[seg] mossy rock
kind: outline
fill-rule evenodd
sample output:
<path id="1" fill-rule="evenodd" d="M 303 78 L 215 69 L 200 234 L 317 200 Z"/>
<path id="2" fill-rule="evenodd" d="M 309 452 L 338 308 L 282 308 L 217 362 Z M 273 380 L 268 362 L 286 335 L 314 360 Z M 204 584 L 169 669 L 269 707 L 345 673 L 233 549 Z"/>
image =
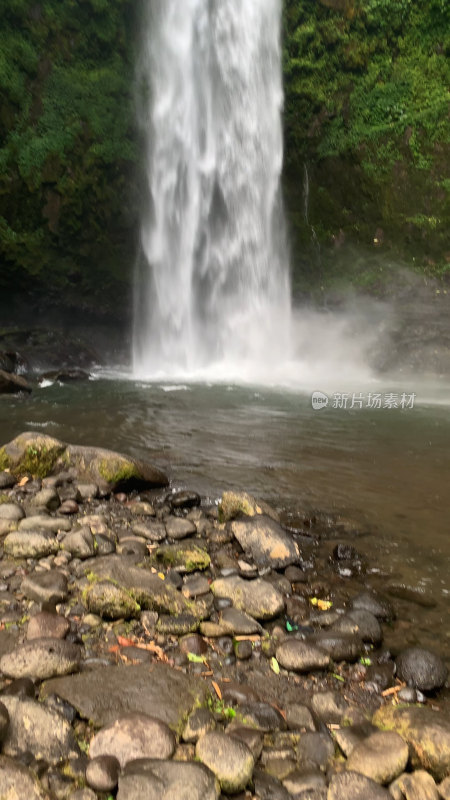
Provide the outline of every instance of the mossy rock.
<path id="1" fill-rule="evenodd" d="M 0 470 L 8 469 L 15 475 L 30 473 L 35 477 L 43 478 L 61 471 L 69 471 L 80 481 L 97 484 L 102 491 L 129 490 L 133 488 L 163 487 L 168 485 L 168 478 L 164 473 L 152 465 L 106 449 L 67 444 L 52 437 L 37 433 L 27 432 L 21 434 L 0 449 Z"/>
<path id="2" fill-rule="evenodd" d="M 240 516 L 245 516 L 252 517 L 258 514 L 265 514 L 275 521 L 279 522 L 279 516 L 276 511 L 263 501 L 258 501 L 252 496 L 245 492 L 226 491 L 223 494 L 218 508 L 219 512 L 219 522 L 226 522 Z"/>
<path id="3" fill-rule="evenodd" d="M 411 763 L 414 768 L 422 768 L 431 773 L 436 780 L 441 780 L 450 773 L 450 722 L 442 713 L 426 708 L 415 706 L 385 706 L 376 711 L 372 723 L 383 730 L 392 730 L 398 733 L 409 745 Z"/>
<path id="4" fill-rule="evenodd" d="M 156 551 L 154 561 L 155 565 L 162 564 L 173 568 L 180 572 L 193 572 L 197 570 L 206 570 L 210 564 L 210 557 L 206 550 L 192 542 L 186 541 L 179 544 L 171 544 L 158 547 Z"/>
<path id="5" fill-rule="evenodd" d="M 94 582 L 83 592 L 83 601 L 91 613 L 97 614 L 103 618 L 112 620 L 136 618 L 139 616 L 141 609 L 139 605 L 134 599 L 130 592 L 110 581 L 105 580 L 103 581 Z"/>

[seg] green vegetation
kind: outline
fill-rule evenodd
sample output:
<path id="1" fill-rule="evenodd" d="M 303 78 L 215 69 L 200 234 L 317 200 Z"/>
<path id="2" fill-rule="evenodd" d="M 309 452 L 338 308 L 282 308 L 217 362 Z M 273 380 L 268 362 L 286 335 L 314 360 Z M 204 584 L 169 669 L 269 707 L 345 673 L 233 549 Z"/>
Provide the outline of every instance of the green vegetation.
<path id="1" fill-rule="evenodd" d="M 286 141 L 285 194 L 295 243 L 294 254 L 307 250 L 302 276 L 296 275 L 300 286 L 333 280 L 343 267 L 337 251 L 345 248 L 349 241 L 377 250 L 378 264 L 380 251 L 403 257 L 431 274 L 443 274 L 450 265 L 450 244 L 448 226 L 450 211 L 449 171 L 450 141 L 449 101 L 450 69 L 450 5 L 444 0 L 362 0 L 284 0 L 285 137 Z M 362 277 L 360 270 L 349 277 L 374 284 L 382 277 L 372 265 Z M 307 220 L 304 209 L 305 168 L 308 172 L 310 194 Z"/>
<path id="2" fill-rule="evenodd" d="M 284 0 L 285 155 L 284 190 L 293 244 L 294 284 L 303 291 L 344 278 L 368 289 L 385 280 L 385 256 L 404 259 L 417 269 L 438 277 L 449 276 L 450 160 L 450 3 L 441 0 Z M 9 0 L 0 9 L 0 294 L 5 299 L 13 292 L 102 313 L 124 313 L 130 293 L 141 192 L 136 164 L 142 159 L 133 106 L 133 78 L 136 56 L 138 3 L 128 0 Z M 348 245 L 364 256 L 349 268 Z M 307 210 L 305 206 L 306 175 L 309 187 Z"/>

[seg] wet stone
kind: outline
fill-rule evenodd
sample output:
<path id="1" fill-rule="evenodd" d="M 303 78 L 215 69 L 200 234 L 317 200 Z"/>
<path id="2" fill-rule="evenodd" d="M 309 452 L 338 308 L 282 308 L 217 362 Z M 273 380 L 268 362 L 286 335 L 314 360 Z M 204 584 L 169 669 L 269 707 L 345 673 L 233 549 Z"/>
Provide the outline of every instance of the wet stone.
<path id="1" fill-rule="evenodd" d="M 183 539 L 191 535 L 196 533 L 196 527 L 194 523 L 186 519 L 178 517 L 168 517 L 164 520 L 167 536 L 171 539 Z"/>
<path id="2" fill-rule="evenodd" d="M 0 701 L 0 746 L 4 742 L 9 728 L 9 714 L 7 709 L 5 705 Z"/>
<path id="3" fill-rule="evenodd" d="M 168 495 L 167 499 L 171 507 L 175 509 L 186 508 L 192 508 L 196 507 L 200 505 L 201 501 L 200 495 L 195 492 L 187 491 L 180 491 L 172 494 Z"/>
<path id="4" fill-rule="evenodd" d="M 41 612 L 30 618 L 27 630 L 27 640 L 43 638 L 55 638 L 62 639 L 66 636 L 70 629 L 70 623 L 66 618 L 59 615 L 46 612 Z"/>
<path id="5" fill-rule="evenodd" d="M 253 726 L 262 731 L 268 732 L 284 730 L 286 726 L 285 722 L 281 714 L 271 705 L 261 702 L 252 702 L 254 703 L 241 704 L 239 709 L 240 715 L 246 719 L 246 723 Z"/>
<path id="6" fill-rule="evenodd" d="M 331 631 L 321 631 L 308 639 L 308 642 L 313 642 L 319 648 L 327 652 L 334 661 L 354 661 L 360 656 L 364 649 L 362 640 L 357 635 L 349 635 Z"/>
<path id="7" fill-rule="evenodd" d="M 192 615 L 188 614 L 172 615 L 167 615 L 161 614 L 156 624 L 156 630 L 160 633 L 167 635 L 184 635 L 190 633 L 195 632 L 199 625 L 199 620 Z"/>
<path id="8" fill-rule="evenodd" d="M 448 675 L 448 671 L 442 659 L 436 654 L 423 648 L 417 647 L 411 647 L 401 653 L 397 658 L 395 663 L 398 677 L 409 685 L 422 691 L 431 691 L 439 689 L 444 685 Z"/>
<path id="9" fill-rule="evenodd" d="M 382 632 L 380 624 L 375 616 L 371 612 L 361 609 L 356 609 L 341 617 L 333 626 L 333 630 L 345 633 L 355 633 L 364 641 L 376 645 L 380 644 L 382 640 Z"/>
<path id="10" fill-rule="evenodd" d="M 362 610 L 367 611 L 374 615 L 378 619 L 384 621 L 389 621 L 395 619 L 395 614 L 391 603 L 385 598 L 373 592 L 362 592 L 353 599 L 351 604 L 352 610 Z"/>
<path id="11" fill-rule="evenodd" d="M 31 500 L 31 505 L 38 507 L 45 508 L 51 511 L 55 511 L 60 505 L 60 499 L 58 494 L 55 489 L 51 488 L 44 488 L 39 491 Z"/>
<path id="12" fill-rule="evenodd" d="M 318 771 L 306 772 L 306 773 L 300 770 L 295 770 L 282 781 L 286 789 L 293 795 L 297 796 L 309 790 L 322 789 L 326 787 L 326 783 L 324 775 Z"/>
<path id="13" fill-rule="evenodd" d="M 153 522 L 140 523 L 134 524 L 132 528 L 133 533 L 150 541 L 161 542 L 166 538 L 166 530 L 164 524 L 160 522 L 152 521 Z"/>
<path id="14" fill-rule="evenodd" d="M 68 596 L 68 587 L 66 575 L 56 570 L 39 573 L 31 573 L 23 579 L 21 586 L 21 590 L 26 597 L 39 603 L 53 603 L 57 604 L 66 600 Z"/>
<path id="15" fill-rule="evenodd" d="M 258 566 L 268 566 L 274 568 L 283 568 L 298 561 L 300 556 L 298 548 L 291 535 L 286 532 L 279 524 L 269 517 L 261 515 L 257 515 L 249 519 L 236 520 L 231 523 L 231 531 L 245 552 L 249 554 Z"/>
<path id="16" fill-rule="evenodd" d="M 8 489 L 13 487 L 16 483 L 16 479 L 11 473 L 4 471 L 0 471 L 0 490 Z"/>
<path id="17" fill-rule="evenodd" d="M 206 733 L 196 744 L 196 757 L 216 775 L 224 792 L 235 793 L 243 790 L 249 782 L 252 776 L 254 765 L 254 758 L 248 747 L 242 742 L 223 733 L 215 732 Z"/>
<path id="18" fill-rule="evenodd" d="M 204 595 L 209 593 L 210 587 L 208 579 L 203 575 L 195 575 L 187 576 L 183 583 L 182 592 L 187 597 L 195 597 Z"/>
<path id="19" fill-rule="evenodd" d="M 354 749 L 372 734 L 377 732 L 377 728 L 368 722 L 362 722 L 364 723 L 347 726 L 343 726 L 334 731 L 334 737 L 340 748 L 346 757 L 348 758 Z"/>
<path id="20" fill-rule="evenodd" d="M 349 709 L 347 701 L 337 692 L 328 691 L 330 692 L 319 692 L 313 695 L 311 699 L 311 709 L 326 723 L 338 723 Z"/>
<path id="21" fill-rule="evenodd" d="M 116 546 L 117 553 L 125 555 L 135 555 L 142 559 L 148 555 L 147 541 L 140 537 L 127 536 L 120 539 Z"/>
<path id="22" fill-rule="evenodd" d="M 21 520 L 18 526 L 19 531 L 25 531 L 44 530 L 50 532 L 57 533 L 60 531 L 70 531 L 72 526 L 70 520 L 65 517 L 56 517 L 44 516 L 31 516 Z"/>
<path id="23" fill-rule="evenodd" d="M 278 646 L 276 650 L 276 658 L 280 665 L 286 669 L 299 672 L 308 672 L 312 670 L 324 669 L 327 668 L 330 662 L 330 655 L 323 649 L 308 642 L 293 638 L 287 639 Z"/>
<path id="24" fill-rule="evenodd" d="M 236 641 L 234 644 L 234 653 L 237 659 L 242 660 L 247 660 L 251 658 L 253 650 L 252 642 L 248 640 L 243 640 L 241 641 Z"/>
<path id="25" fill-rule="evenodd" d="M 166 723 L 142 713 L 136 713 L 121 718 L 98 732 L 91 741 L 89 752 L 91 758 L 107 755 L 116 757 L 122 768 L 131 761 L 141 758 L 166 759 L 171 757 L 175 748 L 175 737 Z"/>
<path id="26" fill-rule="evenodd" d="M 76 671 L 79 667 L 83 652 L 79 646 L 61 639 L 50 638 L 32 639 L 18 646 L 10 653 L 3 656 L 0 660 L 0 670 L 8 677 L 17 678 L 28 677 L 40 679 L 44 679 L 62 675 L 66 675 Z"/>
<path id="27" fill-rule="evenodd" d="M 140 614 L 140 607 L 129 592 L 114 583 L 110 581 L 99 581 L 92 584 L 86 591 L 83 596 L 86 604 L 90 612 L 99 616 L 105 619 L 122 619 L 138 618 Z"/>
<path id="28" fill-rule="evenodd" d="M 156 563 L 161 563 L 170 567 L 180 573 L 193 572 L 206 569 L 210 563 L 210 558 L 206 550 L 191 540 L 187 540 L 177 544 L 167 545 L 163 545 L 157 548 L 156 553 Z"/>
<path id="29" fill-rule="evenodd" d="M 254 784 L 257 797 L 261 800 L 291 800 L 291 795 L 277 778 L 269 775 L 265 772 L 259 769 L 256 769 L 254 775 Z"/>
<path id="30" fill-rule="evenodd" d="M 281 613 L 284 609 L 284 600 L 281 594 L 268 582 L 260 578 L 248 581 L 236 575 L 215 580 L 211 585 L 211 590 L 216 597 L 226 597 L 232 601 L 236 608 L 243 611 L 256 619 L 271 619 Z"/>
<path id="31" fill-rule="evenodd" d="M 329 735 L 317 732 L 306 732 L 300 738 L 297 748 L 297 760 L 301 766 L 308 769 L 313 768 L 325 769 L 334 755 L 334 745 Z"/>
<path id="32" fill-rule="evenodd" d="M 66 515 L 72 515 L 78 513 L 79 509 L 78 503 L 72 499 L 67 499 L 62 502 L 59 508 L 59 513 Z"/>
<path id="33" fill-rule="evenodd" d="M 450 773 L 450 723 L 445 715 L 429 708 L 413 706 L 409 707 L 382 706 L 375 714 L 372 722 L 378 727 L 398 732 L 409 746 L 411 763 L 413 767 L 420 767 L 431 773 L 436 780 L 441 780 Z"/>
<path id="34" fill-rule="evenodd" d="M 179 646 L 181 651 L 185 653 L 191 652 L 196 655 L 202 655 L 206 653 L 208 648 L 206 643 L 203 637 L 199 635 L 194 633 L 194 634 L 183 636 L 179 641 Z"/>
<path id="35" fill-rule="evenodd" d="M 263 632 L 262 626 L 251 616 L 233 607 L 223 609 L 219 615 L 219 623 L 230 632 L 236 635 L 249 635 Z"/>

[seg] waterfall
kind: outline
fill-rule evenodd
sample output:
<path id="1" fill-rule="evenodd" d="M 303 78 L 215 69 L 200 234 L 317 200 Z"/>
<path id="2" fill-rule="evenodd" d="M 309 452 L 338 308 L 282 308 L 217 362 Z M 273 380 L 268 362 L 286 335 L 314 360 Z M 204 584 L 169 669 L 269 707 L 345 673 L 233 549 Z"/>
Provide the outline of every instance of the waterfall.
<path id="1" fill-rule="evenodd" d="M 142 215 L 141 250 L 136 278 L 134 337 L 134 373 L 141 377 L 215 375 L 248 376 L 256 364 L 256 373 L 269 372 L 285 357 L 290 341 L 291 305 L 289 267 L 280 186 L 283 152 L 281 114 L 283 101 L 280 34 L 281 0 L 148 0 L 138 74 L 139 117 L 147 142 L 146 167 L 148 202 Z"/>

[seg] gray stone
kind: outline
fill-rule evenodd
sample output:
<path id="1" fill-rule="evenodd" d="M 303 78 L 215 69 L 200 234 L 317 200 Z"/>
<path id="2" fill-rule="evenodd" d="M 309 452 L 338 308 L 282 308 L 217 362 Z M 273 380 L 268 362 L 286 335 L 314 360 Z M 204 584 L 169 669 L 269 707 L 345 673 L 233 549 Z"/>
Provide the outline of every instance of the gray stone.
<path id="1" fill-rule="evenodd" d="M 307 706 L 299 704 L 288 704 L 286 708 L 286 721 L 287 725 L 290 730 L 298 730 L 305 729 L 308 731 L 315 731 L 316 727 L 311 712 Z"/>
<path id="2" fill-rule="evenodd" d="M 59 549 L 59 543 L 54 534 L 50 532 L 25 531 L 15 531 L 8 533 L 4 541 L 4 549 L 5 553 L 15 558 L 40 558 L 57 553 Z"/>
<path id="3" fill-rule="evenodd" d="M 252 702 L 250 703 L 242 703 L 239 708 L 240 716 L 246 719 L 246 724 L 265 732 L 277 731 L 286 727 L 285 722 L 282 716 L 273 706 L 263 702 Z"/>
<path id="4" fill-rule="evenodd" d="M 359 658 L 364 649 L 362 640 L 357 635 L 349 635 L 337 632 L 329 631 L 321 631 L 308 638 L 308 642 L 312 642 L 327 653 L 335 661 L 347 661 L 352 662 Z"/>
<path id="5" fill-rule="evenodd" d="M 164 519 L 167 536 L 172 539 L 182 539 L 196 533 L 196 525 L 191 521 L 186 519 L 173 516 L 169 516 Z"/>
<path id="6" fill-rule="evenodd" d="M 120 538 L 116 546 L 117 553 L 123 555 L 135 555 L 142 559 L 148 555 L 148 549 L 146 540 L 144 538 L 135 536 L 126 536 Z"/>
<path id="7" fill-rule="evenodd" d="M 155 517 L 156 513 L 152 504 L 146 501 L 137 500 L 133 500 L 127 503 L 127 507 L 132 514 L 136 516 L 151 517 Z"/>
<path id="8" fill-rule="evenodd" d="M 402 774 L 393 782 L 389 788 L 391 794 L 394 800 L 439 800 L 439 793 L 436 785 L 432 777 L 428 773 L 423 770 L 417 770 L 410 774 Z"/>
<path id="9" fill-rule="evenodd" d="M 19 522 L 18 527 L 19 531 L 31 531 L 40 530 L 55 533 L 62 531 L 67 532 L 71 530 L 72 524 L 66 517 L 54 517 L 39 515 L 41 516 L 30 516 L 23 519 Z"/>
<path id="10" fill-rule="evenodd" d="M 34 572 L 25 577 L 21 585 L 21 592 L 29 599 L 39 603 L 60 603 L 67 599 L 68 595 L 68 587 L 66 575 L 56 570 L 51 570 L 44 572 Z"/>
<path id="11" fill-rule="evenodd" d="M 31 501 L 31 505 L 36 507 L 45 508 L 51 511 L 55 511 L 60 505 L 60 499 L 58 494 L 55 489 L 51 488 L 44 488 L 38 491 Z"/>
<path id="12" fill-rule="evenodd" d="M 98 496 L 98 488 L 97 484 L 93 483 L 76 483 L 76 489 L 80 496 L 83 501 L 94 499 Z"/>
<path id="13" fill-rule="evenodd" d="M 317 769 L 326 770 L 326 769 L 334 755 L 334 745 L 329 735 L 317 732 L 305 732 L 300 738 L 297 747 L 297 758 L 299 765 L 306 769 Z"/>
<path id="14" fill-rule="evenodd" d="M 22 376 L 0 369 L 0 394 L 16 394 L 22 392 L 32 393 L 32 388 L 26 379 Z"/>
<path id="15" fill-rule="evenodd" d="M 89 719 L 97 726 L 104 726 L 129 713 L 142 712 L 166 722 L 173 729 L 179 731 L 183 729 L 188 714 L 196 707 L 206 703 L 209 689 L 203 680 L 194 676 L 189 676 L 162 663 L 151 663 L 142 665 L 101 667 L 69 677 L 47 681 L 42 690 L 43 696 L 56 693 L 75 707 L 82 717 Z"/>
<path id="16" fill-rule="evenodd" d="M 104 491 L 117 491 L 135 488 L 141 488 L 163 487 L 168 485 L 168 477 L 154 466 L 115 452 L 100 448 L 71 445 L 67 445 L 62 457 L 62 467 L 74 470 L 78 480 L 84 483 L 95 483 Z"/>
<path id="17" fill-rule="evenodd" d="M 284 609 L 284 600 L 281 594 L 267 581 L 261 578 L 254 580 L 245 580 L 235 574 L 225 578 L 220 578 L 211 583 L 211 590 L 216 597 L 223 597 L 231 599 L 235 607 L 245 612 L 256 619 L 270 619 L 280 614 Z"/>
<path id="18" fill-rule="evenodd" d="M 204 595 L 209 594 L 210 590 L 209 580 L 203 574 L 193 574 L 186 577 L 183 583 L 182 592 L 186 597 L 193 597 L 193 598 Z"/>
<path id="19" fill-rule="evenodd" d="M 162 522 L 150 521 L 143 523 L 137 523 L 133 525 L 132 529 L 134 533 L 150 541 L 161 542 L 166 538 L 166 530 L 164 525 Z"/>
<path id="20" fill-rule="evenodd" d="M 251 779 L 254 766 L 254 758 L 249 748 L 242 742 L 223 733 L 215 732 L 209 732 L 199 739 L 196 746 L 196 757 L 215 774 L 219 781 L 221 787 L 224 792 L 234 793 L 244 790 Z"/>
<path id="21" fill-rule="evenodd" d="M 156 624 L 156 631 L 161 634 L 175 636 L 180 636 L 195 632 L 199 626 L 199 620 L 191 614 L 169 615 L 161 614 Z"/>
<path id="22" fill-rule="evenodd" d="M 253 496 L 245 492 L 228 491 L 223 493 L 219 506 L 218 512 L 220 521 L 225 522 L 240 516 L 252 517 L 263 514 L 279 523 L 279 516 L 275 510 L 265 502 L 256 500 Z"/>
<path id="23" fill-rule="evenodd" d="M 397 733 L 390 731 L 378 731 L 367 738 L 354 748 L 349 757 L 347 763 L 348 769 L 362 774 L 378 783 L 383 784 L 389 783 L 401 774 L 405 768 L 408 761 L 409 752 L 407 744 Z"/>
<path id="24" fill-rule="evenodd" d="M 46 612 L 41 612 L 30 618 L 27 629 L 27 639 L 30 640 L 44 638 L 55 638 L 62 639 L 66 636 L 70 629 L 70 623 L 66 618 L 59 615 Z"/>
<path id="25" fill-rule="evenodd" d="M 25 513 L 22 507 L 16 503 L 10 502 L 0 504 L 0 519 L 4 520 L 17 522 L 25 517 Z"/>
<path id="26" fill-rule="evenodd" d="M 175 749 L 175 737 L 167 724 L 155 718 L 142 713 L 136 713 L 118 718 L 115 722 L 99 731 L 91 740 L 89 752 L 91 758 L 108 755 L 117 758 L 122 769 L 130 762 L 140 758 L 161 759 L 167 759 L 171 757 Z"/>
<path id="27" fill-rule="evenodd" d="M 262 632 L 263 630 L 261 625 L 252 617 L 240 610 L 232 607 L 230 607 L 221 611 L 219 615 L 219 624 L 223 626 L 225 630 L 236 635 L 249 635 Z"/>
<path id="28" fill-rule="evenodd" d="M 370 779 L 359 773 L 347 771 L 349 772 L 334 775 L 329 786 L 327 800 L 392 800 L 390 794 L 378 784 Z"/>
<path id="29" fill-rule="evenodd" d="M 62 760 L 78 757 L 80 753 L 71 725 L 61 714 L 47 708 L 42 704 L 32 699 L 13 696 L 2 696 L 2 702 L 7 708 L 10 719 L 10 725 L 3 747 L 4 754 L 13 756 L 25 751 L 31 752 L 36 759 L 44 759 L 51 764 L 55 764 Z"/>
<path id="30" fill-rule="evenodd" d="M 120 763 L 114 756 L 102 755 L 95 758 L 91 759 L 86 768 L 86 780 L 89 785 L 97 791 L 104 792 L 109 792 L 113 790 L 117 787 L 120 771 Z"/>
<path id="31" fill-rule="evenodd" d="M 274 777 L 259 769 L 256 769 L 254 773 L 254 781 L 257 798 L 261 800 L 291 800 L 291 795 L 284 787 L 280 781 Z"/>
<path id="32" fill-rule="evenodd" d="M 356 634 L 364 641 L 376 645 L 380 644 L 382 640 L 382 632 L 380 624 L 376 617 L 370 612 L 363 609 L 356 609 L 341 617 L 333 626 L 333 630 L 344 633 Z"/>
<path id="33" fill-rule="evenodd" d="M 285 788 L 293 795 L 300 795 L 308 790 L 314 790 L 326 787 L 326 783 L 324 775 L 320 771 L 304 772 L 300 770 L 295 770 L 282 781 Z"/>
<path id="34" fill-rule="evenodd" d="M 96 548 L 94 538 L 89 527 L 85 526 L 66 535 L 61 542 L 61 548 L 69 552 L 74 557 L 84 559 L 92 557 L 95 553 Z"/>
<path id="35" fill-rule="evenodd" d="M 79 668 L 82 655 L 82 647 L 60 639 L 48 638 L 30 640 L 18 646 L 10 653 L 0 657 L 0 669 L 6 677 L 17 678 L 28 677 L 40 679 L 46 679 L 51 677 L 70 674 Z"/>
<path id="36" fill-rule="evenodd" d="M 319 717 L 323 721 L 327 724 L 339 722 L 349 709 L 349 705 L 340 693 L 331 691 L 313 693 L 311 700 L 311 708 Z"/>
<path id="37" fill-rule="evenodd" d="M 155 761 L 146 759 L 128 765 L 120 779 L 117 800 L 162 800 L 219 800 L 219 786 L 212 772 L 201 764 L 175 761 Z"/>
<path id="38" fill-rule="evenodd" d="M 450 776 L 446 778 L 439 784 L 439 796 L 444 800 L 450 800 Z"/>
<path id="39" fill-rule="evenodd" d="M 0 758 L 0 794 L 1 800 L 22 800 L 24 797 L 27 800 L 48 800 L 48 796 L 43 789 L 35 774 L 29 768 L 18 762 L 6 756 L 2 755 Z"/>
<path id="40" fill-rule="evenodd" d="M 97 800 L 97 796 L 93 790 L 85 787 L 85 788 L 76 789 L 75 791 L 70 793 L 69 800 Z"/>
<path id="41" fill-rule="evenodd" d="M 367 737 L 376 732 L 377 728 L 367 721 L 362 723 L 353 725 L 345 725 L 333 731 L 334 737 L 340 748 L 346 757 L 348 758 L 357 745 L 361 744 Z"/>
<path id="42" fill-rule="evenodd" d="M 2 490 L 11 488 L 15 485 L 17 481 L 16 477 L 9 472 L 5 471 L 0 471 L 0 489 Z"/>
<path id="43" fill-rule="evenodd" d="M 110 581 L 99 581 L 92 584 L 83 594 L 83 599 L 89 611 L 105 619 L 122 619 L 138 618 L 141 610 L 139 606 L 128 591 Z"/>
<path id="44" fill-rule="evenodd" d="M 0 747 L 5 739 L 8 732 L 9 724 L 9 714 L 7 709 L 4 704 L 0 701 Z"/>
<path id="45" fill-rule="evenodd" d="M 397 676 L 411 686 L 422 691 L 431 691 L 439 689 L 443 687 L 447 678 L 448 671 L 442 659 L 436 654 L 423 648 L 417 647 L 411 647 L 402 652 L 396 659 L 396 664 Z"/>
<path id="46" fill-rule="evenodd" d="M 291 638 L 284 641 L 276 648 L 276 658 L 280 665 L 286 669 L 299 672 L 308 672 L 312 670 L 322 669 L 326 669 L 330 662 L 330 658 L 329 654 L 319 647 L 305 641 L 299 639 Z"/>
<path id="47" fill-rule="evenodd" d="M 189 716 L 183 731 L 183 741 L 189 743 L 195 743 L 203 735 L 210 731 L 214 730 L 216 726 L 215 720 L 209 709 L 204 708 L 200 708 L 194 710 Z"/>
<path id="48" fill-rule="evenodd" d="M 435 779 L 441 780 L 450 773 L 450 722 L 442 713 L 423 707 L 406 707 L 383 706 L 374 715 L 373 722 L 376 726 L 386 730 L 393 730 L 400 734 L 409 746 L 411 763 L 414 768 L 421 767 L 432 774 Z"/>
<path id="49" fill-rule="evenodd" d="M 274 568 L 283 568 L 298 561 L 300 553 L 297 546 L 292 537 L 276 522 L 268 517 L 257 515 L 250 519 L 236 520 L 231 523 L 231 531 L 245 552 L 250 555 L 258 566 L 268 566 Z"/>
<path id="50" fill-rule="evenodd" d="M 180 573 L 187 573 L 206 569 L 210 563 L 210 557 L 206 550 L 198 544 L 192 540 L 184 540 L 176 544 L 169 544 L 160 546 L 156 549 L 155 556 L 155 562 L 170 567 Z"/>
<path id="51" fill-rule="evenodd" d="M 395 614 L 391 603 L 385 598 L 373 592 L 362 592 L 353 599 L 351 603 L 352 610 L 362 610 L 367 611 L 374 615 L 378 619 L 384 621 L 389 621 L 395 618 Z"/>

